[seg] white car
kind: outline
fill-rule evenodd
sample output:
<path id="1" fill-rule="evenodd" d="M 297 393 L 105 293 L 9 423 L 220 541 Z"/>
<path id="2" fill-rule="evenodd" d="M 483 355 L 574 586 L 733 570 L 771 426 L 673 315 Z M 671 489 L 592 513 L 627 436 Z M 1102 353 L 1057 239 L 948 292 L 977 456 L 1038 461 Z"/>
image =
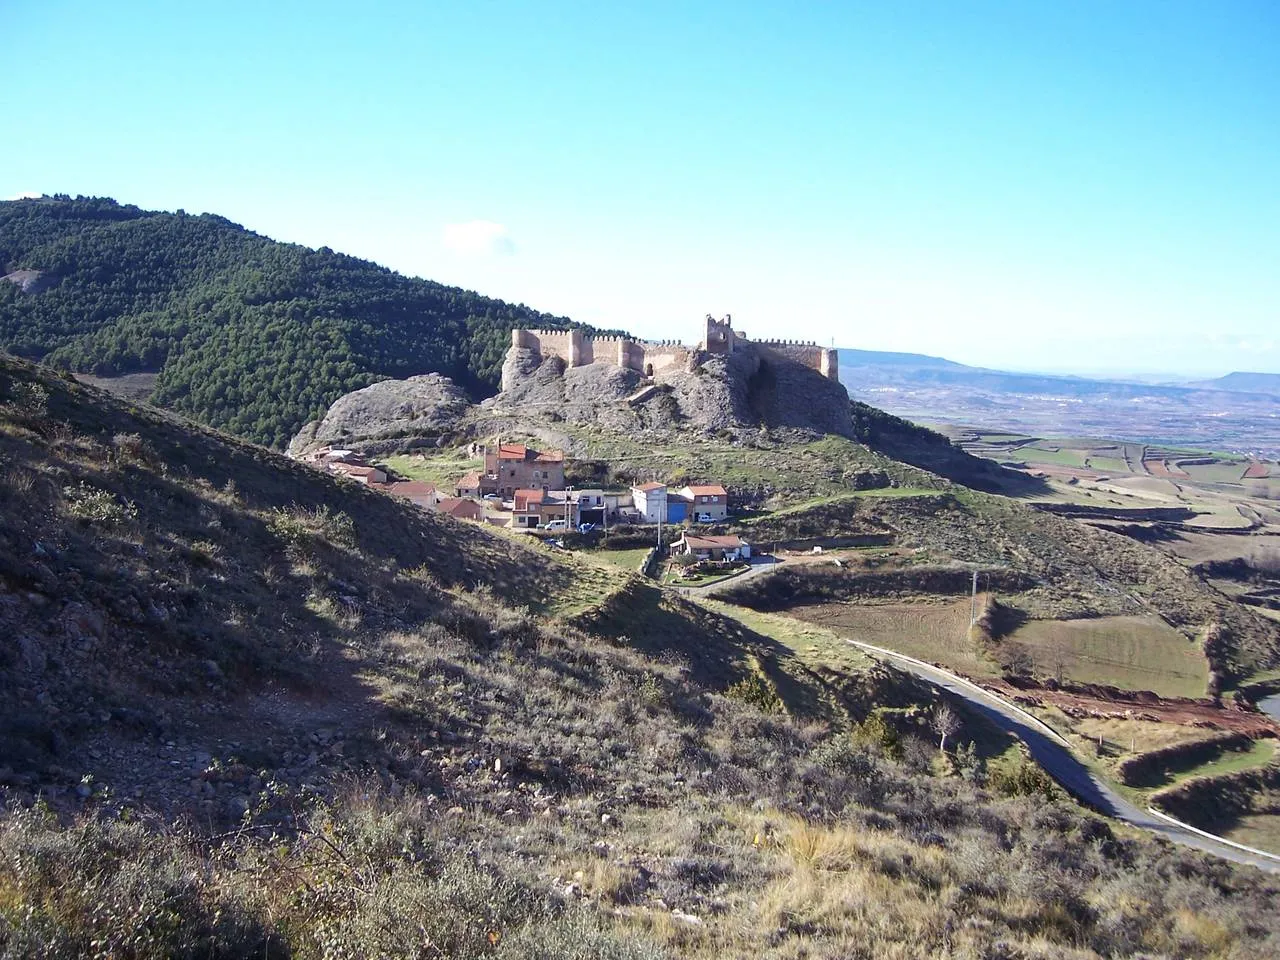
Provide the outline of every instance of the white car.
<path id="1" fill-rule="evenodd" d="M 546 523 L 543 529 L 550 531 L 563 531 L 567 529 L 568 525 L 565 520 L 553 520 Z"/>
<path id="2" fill-rule="evenodd" d="M 715 521 L 711 514 L 703 512 L 696 515 L 696 522 L 703 523 L 714 523 Z"/>

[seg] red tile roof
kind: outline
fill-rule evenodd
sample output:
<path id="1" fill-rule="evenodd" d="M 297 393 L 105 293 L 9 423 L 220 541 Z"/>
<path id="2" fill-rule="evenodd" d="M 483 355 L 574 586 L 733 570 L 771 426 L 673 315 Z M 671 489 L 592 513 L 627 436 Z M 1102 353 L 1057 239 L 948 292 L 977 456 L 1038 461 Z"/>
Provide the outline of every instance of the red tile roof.
<path id="1" fill-rule="evenodd" d="M 562 462 L 564 458 L 563 451 L 558 450 L 546 452 L 541 452 L 522 444 L 500 444 L 498 451 L 498 460 L 517 460 L 521 461 L 530 460 L 537 462 Z"/>
<path id="2" fill-rule="evenodd" d="M 648 482 L 637 486 L 636 489 L 646 492 L 651 492 L 656 490 L 665 489 L 666 485 L 658 482 Z"/>
<path id="3" fill-rule="evenodd" d="M 686 488 L 692 496 L 719 496 L 723 497 L 727 496 L 727 491 L 722 485 L 700 485 L 694 486 L 692 485 Z"/>
<path id="4" fill-rule="evenodd" d="M 686 534 L 683 538 L 683 542 L 692 549 L 733 549 L 748 545 L 738 535 L 709 536 L 695 536 Z"/>
<path id="5" fill-rule="evenodd" d="M 355 465 L 342 462 L 333 462 L 328 465 L 331 471 L 354 477 L 368 477 L 377 472 L 383 472 L 379 468 L 362 465 Z"/>
<path id="6" fill-rule="evenodd" d="M 546 494 L 540 489 L 522 488 L 514 491 L 513 500 L 513 507 L 516 512 L 521 512 L 545 502 Z"/>
<path id="7" fill-rule="evenodd" d="M 482 515 L 482 509 L 480 504 L 473 500 L 465 498 L 445 497 L 440 499 L 438 506 L 439 511 L 458 518 L 467 519 L 479 519 Z"/>
<path id="8" fill-rule="evenodd" d="M 409 497 L 420 497 L 432 495 L 436 493 L 435 485 L 420 481 L 396 481 L 384 485 L 387 492 L 398 496 Z"/>
<path id="9" fill-rule="evenodd" d="M 472 487 L 479 488 L 481 480 L 479 472 L 471 472 L 460 477 L 455 483 L 456 487 Z"/>

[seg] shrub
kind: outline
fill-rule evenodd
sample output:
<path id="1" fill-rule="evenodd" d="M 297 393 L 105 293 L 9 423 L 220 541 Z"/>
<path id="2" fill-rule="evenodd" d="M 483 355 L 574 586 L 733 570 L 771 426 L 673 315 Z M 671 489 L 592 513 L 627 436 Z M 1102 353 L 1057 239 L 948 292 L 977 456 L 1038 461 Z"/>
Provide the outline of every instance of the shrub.
<path id="1" fill-rule="evenodd" d="M 40 383 L 29 381 L 21 381 L 11 384 L 9 391 L 11 401 L 20 411 L 31 416 L 45 416 L 48 411 L 48 405 L 49 395 L 47 389 Z"/>
<path id="2" fill-rule="evenodd" d="M 729 686 L 726 692 L 727 697 L 754 707 L 764 713 L 774 714 L 782 712 L 782 701 L 774 690 L 758 675 L 753 674 Z"/>
<path id="3" fill-rule="evenodd" d="M 95 488 L 82 481 L 75 486 L 67 487 L 63 491 L 67 504 L 67 511 L 71 516 L 84 521 L 109 525 L 119 525 L 134 520 L 137 515 L 136 506 L 130 502 L 121 503 L 113 494 L 108 491 Z"/>

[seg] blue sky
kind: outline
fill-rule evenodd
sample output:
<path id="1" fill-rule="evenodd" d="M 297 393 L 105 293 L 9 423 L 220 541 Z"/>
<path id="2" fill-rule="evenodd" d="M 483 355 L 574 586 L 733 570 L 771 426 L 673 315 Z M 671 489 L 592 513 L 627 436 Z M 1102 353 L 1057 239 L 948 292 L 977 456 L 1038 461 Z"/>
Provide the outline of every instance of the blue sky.
<path id="1" fill-rule="evenodd" d="M 750 334 L 938 354 L 965 362 L 1022 369 L 1203 374 L 1242 369 L 1280 371 L 1280 7 L 1273 2 L 977 2 L 786 4 L 712 3 L 633 4 L 224 2 L 211 5 L 6 0 L 0 42 L 0 199 L 30 191 L 104 195 L 151 208 L 217 212 L 274 238 L 333 247 L 411 273 L 651 338 L 691 338 L 703 313 L 729 314 Z"/>

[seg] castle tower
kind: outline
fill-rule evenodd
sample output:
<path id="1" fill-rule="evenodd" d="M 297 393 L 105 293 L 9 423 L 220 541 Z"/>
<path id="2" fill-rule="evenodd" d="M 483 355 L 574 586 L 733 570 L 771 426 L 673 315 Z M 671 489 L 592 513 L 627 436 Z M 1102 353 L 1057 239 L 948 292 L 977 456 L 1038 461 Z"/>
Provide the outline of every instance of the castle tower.
<path id="1" fill-rule="evenodd" d="M 702 347 L 706 352 L 714 354 L 729 354 L 733 352 L 736 338 L 731 326 L 731 318 L 728 314 L 721 322 L 716 320 L 708 313 L 705 322 L 705 332 Z"/>

